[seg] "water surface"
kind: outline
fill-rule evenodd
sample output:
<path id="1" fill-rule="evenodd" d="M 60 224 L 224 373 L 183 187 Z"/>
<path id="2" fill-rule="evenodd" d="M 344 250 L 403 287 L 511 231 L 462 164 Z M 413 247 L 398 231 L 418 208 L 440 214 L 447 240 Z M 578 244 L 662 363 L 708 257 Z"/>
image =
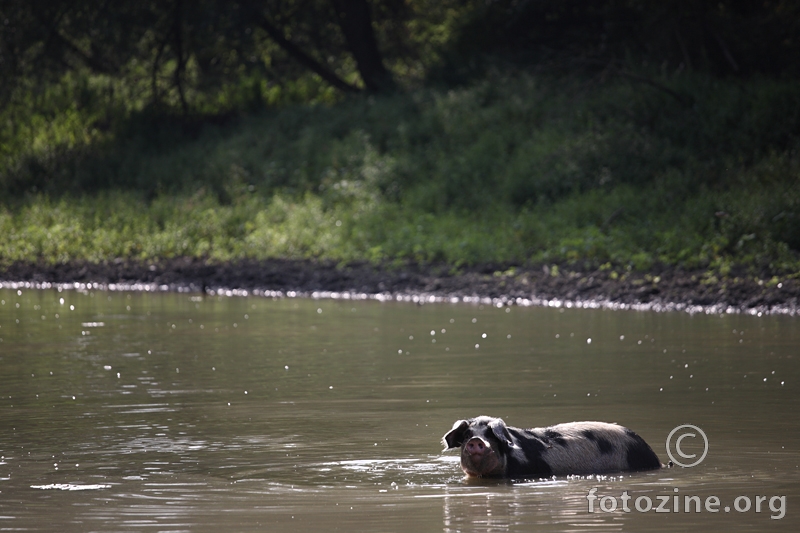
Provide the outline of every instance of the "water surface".
<path id="1" fill-rule="evenodd" d="M 1 290 L 0 305 L 0 530 L 49 531 L 334 531 L 672 531 L 702 527 L 705 531 L 797 530 L 800 501 L 799 353 L 800 325 L 797 318 L 479 306 L 334 300 L 202 297 L 198 295 L 44 290 Z M 689 423 L 702 428 L 710 442 L 707 458 L 697 467 L 625 475 L 509 483 L 465 481 L 454 452 L 441 453 L 440 439 L 456 420 L 481 414 L 503 417 L 511 425 L 530 427 L 577 420 L 615 421 L 636 430 L 666 462 L 665 440 L 673 427 Z M 678 495 L 679 508 L 669 499 L 668 513 L 637 512 L 636 498 Z M 719 497 L 718 511 L 684 512 L 684 496 Z M 591 490 L 619 506 L 614 512 L 589 512 L 587 494 Z M 695 439 L 685 439 L 684 452 L 702 452 Z M 623 492 L 632 497 L 623 511 Z"/>

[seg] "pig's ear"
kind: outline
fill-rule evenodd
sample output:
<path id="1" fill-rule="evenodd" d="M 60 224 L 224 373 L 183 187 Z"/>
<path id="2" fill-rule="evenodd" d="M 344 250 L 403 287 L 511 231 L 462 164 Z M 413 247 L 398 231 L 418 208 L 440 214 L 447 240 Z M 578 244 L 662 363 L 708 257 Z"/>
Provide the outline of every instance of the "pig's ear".
<path id="1" fill-rule="evenodd" d="M 452 429 L 442 437 L 442 443 L 444 446 L 444 450 L 460 447 L 463 443 L 465 433 L 469 425 L 468 420 L 460 420 L 455 422 Z"/>
<path id="2" fill-rule="evenodd" d="M 491 420 L 489 426 L 495 436 L 500 442 L 502 444 L 510 448 L 516 448 L 517 446 L 514 442 L 512 437 L 507 428 L 505 423 L 501 418 Z"/>

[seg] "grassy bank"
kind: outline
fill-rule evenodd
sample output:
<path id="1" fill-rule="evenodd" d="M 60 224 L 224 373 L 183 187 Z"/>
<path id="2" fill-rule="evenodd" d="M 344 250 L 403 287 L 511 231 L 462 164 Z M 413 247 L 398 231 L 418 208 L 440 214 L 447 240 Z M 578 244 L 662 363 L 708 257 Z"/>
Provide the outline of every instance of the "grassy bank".
<path id="1" fill-rule="evenodd" d="M 109 128 L 97 130 L 97 117 L 54 126 L 83 134 L 39 133 L 39 141 L 5 155 L 0 170 L 0 262 L 102 260 L 117 258 L 208 257 L 217 260 L 278 257 L 350 260 L 446 262 L 455 265 L 477 263 L 571 263 L 647 269 L 656 263 L 728 272 L 735 267 L 789 275 L 800 271 L 800 87 L 797 82 L 761 80 L 728 82 L 686 74 L 675 77 L 649 76 L 655 84 L 641 84 L 622 77 L 608 79 L 499 76 L 456 89 L 427 89 L 396 96 L 351 98 L 332 105 L 298 105 L 217 120 L 158 116 L 147 112 L 129 114 Z"/>

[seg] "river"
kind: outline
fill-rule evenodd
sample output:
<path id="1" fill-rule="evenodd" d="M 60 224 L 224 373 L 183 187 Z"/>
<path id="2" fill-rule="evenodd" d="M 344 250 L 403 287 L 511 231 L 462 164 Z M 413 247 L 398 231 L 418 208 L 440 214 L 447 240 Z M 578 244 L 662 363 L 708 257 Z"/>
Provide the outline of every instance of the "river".
<path id="1" fill-rule="evenodd" d="M 797 317 L 670 313 L 456 304 L 211 296 L 195 294 L 58 290 L 0 290 L 0 531 L 561 531 L 798 530 L 800 499 L 800 322 Z M 650 472 L 509 482 L 465 479 L 455 451 L 442 452 L 441 438 L 457 420 L 484 414 L 501 417 L 510 425 L 527 428 L 585 419 L 615 422 L 635 430 L 667 462 L 666 440 L 674 427 L 691 424 L 680 453 L 705 459 L 693 467 L 678 466 Z"/>

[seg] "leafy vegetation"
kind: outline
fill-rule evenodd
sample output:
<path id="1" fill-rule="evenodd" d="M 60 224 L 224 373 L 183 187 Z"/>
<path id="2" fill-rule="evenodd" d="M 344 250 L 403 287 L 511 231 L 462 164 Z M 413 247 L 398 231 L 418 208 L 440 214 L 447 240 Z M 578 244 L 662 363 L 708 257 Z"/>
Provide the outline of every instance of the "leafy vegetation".
<path id="1" fill-rule="evenodd" d="M 120 1 L 115 18 L 106 16 L 105 3 L 87 0 L 62 9 L 34 2 L 1 13 L 9 21 L 0 52 L 0 69 L 9 81 L 0 91 L 0 262 L 135 259 L 187 256 L 223 261 L 241 258 L 320 258 L 342 261 L 571 264 L 647 269 L 657 264 L 712 269 L 722 274 L 744 267 L 761 272 L 800 273 L 800 85 L 795 70 L 800 47 L 795 38 L 800 12 L 789 2 L 770 2 L 751 8 L 734 1 L 714 2 L 484 2 L 354 2 L 351 6 L 371 6 L 373 35 L 380 42 L 384 66 L 365 67 L 364 51 L 375 47 L 351 42 L 341 2 L 201 2 L 190 12 L 180 0 L 161 4 Z"/>
<path id="2" fill-rule="evenodd" d="M 691 94 L 696 103 L 690 108 L 665 92 L 620 80 L 605 81 L 501 74 L 458 89 L 423 89 L 403 94 L 350 98 L 332 105 L 294 105 L 216 124 L 174 118 L 171 123 L 139 115 L 114 137 L 92 145 L 91 150 L 31 151 L 2 176 L 8 199 L 0 212 L 0 255 L 3 261 L 61 261 L 190 256 L 221 260 L 275 257 L 463 263 L 575 262 L 596 266 L 608 263 L 646 270 L 656 263 L 729 270 L 737 264 L 768 271 L 797 271 L 800 230 L 797 217 L 800 194 L 798 150 L 800 95 L 798 83 L 763 80 L 732 84 L 697 75 L 663 81 L 675 90 Z M 37 185 L 21 195 L 21 186 Z"/>

